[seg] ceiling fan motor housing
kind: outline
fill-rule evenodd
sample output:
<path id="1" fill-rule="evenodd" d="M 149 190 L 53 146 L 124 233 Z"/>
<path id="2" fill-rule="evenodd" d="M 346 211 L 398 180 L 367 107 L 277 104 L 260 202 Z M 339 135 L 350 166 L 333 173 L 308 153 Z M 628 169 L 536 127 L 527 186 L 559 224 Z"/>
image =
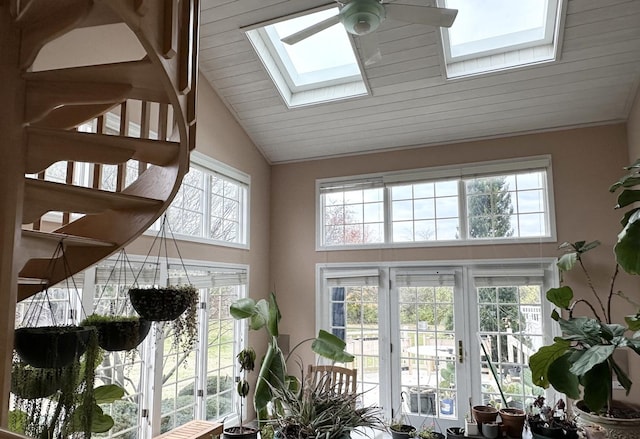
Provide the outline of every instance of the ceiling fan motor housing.
<path id="1" fill-rule="evenodd" d="M 383 5 L 377 0 L 352 0 L 343 7 L 340 12 L 341 20 L 347 32 L 356 35 L 365 35 L 376 30 L 385 17 L 385 10 Z"/>

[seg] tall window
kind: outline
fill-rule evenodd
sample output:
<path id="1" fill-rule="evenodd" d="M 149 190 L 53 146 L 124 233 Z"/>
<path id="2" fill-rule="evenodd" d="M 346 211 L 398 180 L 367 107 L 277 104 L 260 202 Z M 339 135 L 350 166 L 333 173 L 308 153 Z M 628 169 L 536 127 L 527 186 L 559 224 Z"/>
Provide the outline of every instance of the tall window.
<path id="1" fill-rule="evenodd" d="M 226 245 L 248 246 L 249 185 L 250 177 L 200 154 L 192 153 L 192 162 L 189 172 L 185 175 L 182 184 L 167 213 L 173 233 L 186 239 L 202 239 Z M 158 224 L 153 227 L 157 230 Z"/>
<path id="2" fill-rule="evenodd" d="M 434 421 L 442 428 L 459 425 L 468 410 L 468 399 L 504 407 L 490 364 L 494 369 L 509 407 L 525 407 L 544 390 L 533 385 L 528 364 L 529 356 L 545 343 L 550 342 L 557 330 L 549 317 L 551 309 L 541 301 L 541 292 L 550 287 L 555 278 L 553 260 L 541 260 L 533 262 L 506 261 L 497 266 L 494 262 L 457 263 L 440 266 L 434 264 L 388 265 L 383 264 L 351 268 L 342 267 L 338 264 L 318 266 L 320 315 L 319 326 L 344 339 L 348 350 L 356 356 L 355 363 L 345 365 L 357 369 L 359 390 L 365 403 L 381 405 L 389 418 L 402 410 L 415 426 Z"/>
<path id="3" fill-rule="evenodd" d="M 554 230 L 550 182 L 550 157 L 536 157 L 527 159 L 480 163 L 454 167 L 442 167 L 339 179 L 318 180 L 318 247 L 323 250 L 348 247 L 360 248 L 393 246 L 462 245 L 491 241 L 496 243 L 500 242 L 553 239 Z"/>
<path id="4" fill-rule="evenodd" d="M 65 282 L 49 289 L 48 298 L 42 293 L 20 303 L 17 308 L 16 319 L 17 325 L 61 325 L 76 322 L 92 310 L 105 314 L 126 314 L 127 292 L 137 275 L 137 285 L 142 287 L 166 280 L 168 284 L 192 284 L 199 290 L 198 339 L 193 349 L 185 352 L 174 344 L 175 333 L 169 323 L 154 323 L 145 341 L 131 353 L 105 352 L 101 364 L 96 370 L 96 385 L 117 384 L 125 389 L 125 396 L 112 404 L 102 406 L 103 412 L 113 417 L 115 424 L 111 430 L 96 437 L 133 439 L 158 435 L 194 419 L 216 420 L 231 419 L 237 415 L 237 408 L 234 378 L 237 374 L 234 360 L 243 338 L 238 326 L 229 313 L 230 304 L 246 294 L 247 267 L 203 264 L 186 266 L 161 263 L 148 263 L 144 266 L 134 258 L 125 264 L 115 259 L 106 260 L 74 277 L 75 283 Z M 38 320 L 29 319 L 34 310 Z M 54 312 L 43 312 L 50 309 Z"/>

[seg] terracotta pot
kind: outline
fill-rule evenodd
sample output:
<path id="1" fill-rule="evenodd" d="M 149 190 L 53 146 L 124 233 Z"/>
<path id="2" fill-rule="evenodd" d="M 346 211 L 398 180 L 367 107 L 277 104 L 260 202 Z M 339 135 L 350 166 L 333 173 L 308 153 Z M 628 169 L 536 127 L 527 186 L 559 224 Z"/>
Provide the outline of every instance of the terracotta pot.
<path id="1" fill-rule="evenodd" d="M 504 427 L 508 436 L 512 438 L 521 438 L 522 436 L 524 425 L 526 419 L 526 415 L 524 411 L 520 409 L 510 408 L 504 408 L 499 411 L 500 416 Z"/>
<path id="2" fill-rule="evenodd" d="M 578 401 L 574 406 L 574 413 L 577 414 L 577 422 L 580 427 L 588 427 L 595 426 L 603 428 L 606 432 L 608 439 L 640 439 L 640 418 L 630 419 L 623 419 L 600 416 L 594 413 L 590 413 L 582 401 Z M 619 401 L 613 401 L 613 406 L 634 408 L 640 412 L 640 407 Z"/>
<path id="3" fill-rule="evenodd" d="M 490 423 L 495 422 L 498 414 L 498 410 L 494 407 L 482 405 L 477 405 L 472 408 L 473 415 L 478 425 L 479 430 L 481 431 L 481 424 L 486 423 Z"/>

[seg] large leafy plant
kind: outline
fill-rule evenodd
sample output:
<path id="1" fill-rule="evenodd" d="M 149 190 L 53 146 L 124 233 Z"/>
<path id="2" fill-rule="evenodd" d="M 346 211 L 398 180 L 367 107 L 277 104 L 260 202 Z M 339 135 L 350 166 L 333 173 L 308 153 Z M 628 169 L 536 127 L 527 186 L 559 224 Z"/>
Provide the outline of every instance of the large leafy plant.
<path id="1" fill-rule="evenodd" d="M 259 373 L 254 394 L 254 405 L 259 422 L 269 419 L 267 407 L 270 402 L 274 402 L 277 410 L 282 410 L 281 402 L 274 394 L 274 389 L 281 389 L 285 387 L 290 390 L 295 391 L 299 388 L 299 379 L 287 373 L 286 361 L 282 351 L 278 344 L 279 330 L 278 326 L 281 319 L 281 314 L 278 307 L 275 294 L 271 293 L 268 301 L 263 298 L 257 302 L 250 298 L 242 298 L 233 303 L 230 308 L 231 315 L 236 319 L 241 320 L 247 319 L 251 330 L 265 329 L 269 338 L 267 349 Z M 345 351 L 345 342 L 332 334 L 321 330 L 316 338 L 303 341 L 290 351 L 294 352 L 295 348 L 306 341 L 312 341 L 312 349 L 316 354 L 336 362 L 352 362 L 355 357 Z"/>
<path id="2" fill-rule="evenodd" d="M 546 294 L 548 300 L 565 312 L 564 317 L 555 309 L 551 317 L 559 323 L 563 333 L 562 337 L 556 337 L 552 345 L 542 347 L 529 361 L 535 384 L 547 388 L 550 384 L 558 391 L 573 399 L 579 399 L 581 388 L 583 402 L 590 411 L 611 415 L 614 376 L 629 394 L 632 383 L 629 377 L 615 360 L 614 353 L 617 349 L 626 348 L 640 355 L 640 312 L 624 317 L 624 324 L 612 322 L 612 297 L 617 296 L 638 307 L 620 291 L 616 291 L 616 282 L 621 268 L 631 274 L 640 274 L 640 209 L 633 204 L 640 199 L 640 190 L 634 189 L 640 182 L 640 159 L 632 165 L 626 168 L 630 172 L 610 187 L 610 192 L 622 191 L 618 194 L 616 209 L 628 208 L 621 221 L 623 227 L 615 247 L 615 267 L 607 293 L 601 294 L 597 291 L 583 260 L 584 254 L 600 245 L 598 241 L 589 242 L 583 241 L 572 243 L 565 242 L 559 247 L 566 252 L 559 258 L 558 267 L 562 273 L 578 266 L 583 273 L 592 298 L 574 299 L 574 290 L 568 285 L 550 289 Z M 583 304 L 588 310 L 588 315 L 579 316 L 576 308 Z"/>

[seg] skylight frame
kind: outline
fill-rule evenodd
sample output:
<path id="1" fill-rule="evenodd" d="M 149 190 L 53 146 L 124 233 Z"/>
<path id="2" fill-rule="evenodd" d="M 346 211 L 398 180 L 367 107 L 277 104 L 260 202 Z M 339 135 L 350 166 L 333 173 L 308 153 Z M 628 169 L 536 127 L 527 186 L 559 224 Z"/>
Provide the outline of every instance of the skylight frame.
<path id="1" fill-rule="evenodd" d="M 294 16 L 284 17 L 242 28 L 286 104 L 290 108 L 370 95 L 370 90 L 364 74 L 363 64 L 356 49 L 353 39 L 340 24 L 334 25 L 342 27 L 342 31 L 346 34 L 350 49 L 356 62 L 349 67 L 341 66 L 313 72 L 299 74 L 296 69 L 277 33 L 271 26 L 280 22 L 325 10 L 334 9 L 337 14 L 339 9 L 332 5 L 325 6 L 302 12 Z"/>
<path id="2" fill-rule="evenodd" d="M 508 69 L 525 67 L 541 63 L 552 62 L 558 60 L 561 44 L 563 23 L 566 11 L 566 0 L 546 0 L 545 25 L 538 28 L 513 32 L 459 45 L 463 49 L 461 54 L 452 54 L 448 28 L 440 28 L 441 54 L 444 62 L 446 77 L 450 79 L 494 72 Z M 502 57 L 509 59 L 505 63 L 493 65 L 493 61 Z M 453 7 L 447 4 L 447 0 L 437 0 L 438 5 L 444 7 Z M 533 38 L 537 29 L 542 31 L 542 37 Z M 523 53 L 528 51 L 529 55 L 523 57 Z M 511 41 L 511 44 L 502 44 L 506 41 Z M 468 64 L 478 66 L 469 68 Z M 481 47 L 490 45 L 487 49 Z"/>

